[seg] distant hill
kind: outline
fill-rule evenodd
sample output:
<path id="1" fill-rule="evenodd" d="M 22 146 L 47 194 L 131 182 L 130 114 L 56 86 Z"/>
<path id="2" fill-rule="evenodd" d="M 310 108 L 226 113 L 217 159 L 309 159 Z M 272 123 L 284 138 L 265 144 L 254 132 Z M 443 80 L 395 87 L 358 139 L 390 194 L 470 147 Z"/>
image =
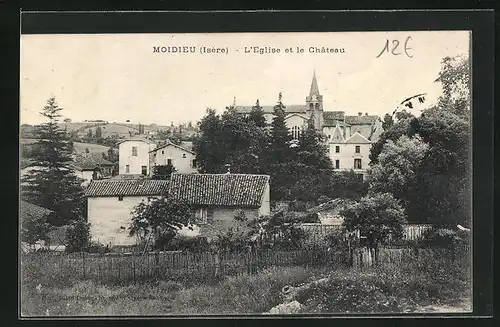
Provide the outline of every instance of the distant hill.
<path id="1" fill-rule="evenodd" d="M 100 154 L 104 152 L 106 153 L 108 151 L 109 147 L 101 145 L 91 143 L 73 142 L 74 150 L 77 154 L 85 153 L 86 149 L 88 148 L 91 154 L 92 153 L 98 153 Z"/>

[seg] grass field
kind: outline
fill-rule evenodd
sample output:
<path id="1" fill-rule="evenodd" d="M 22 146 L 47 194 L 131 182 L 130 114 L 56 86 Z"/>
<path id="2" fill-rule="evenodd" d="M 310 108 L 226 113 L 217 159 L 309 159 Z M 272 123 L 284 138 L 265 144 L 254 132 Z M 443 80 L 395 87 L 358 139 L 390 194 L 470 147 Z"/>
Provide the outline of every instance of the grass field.
<path id="1" fill-rule="evenodd" d="M 307 282 L 327 277 L 327 283 L 318 286 L 307 288 L 297 293 L 295 298 L 303 305 L 301 314 L 346 313 L 363 313 L 376 312 L 380 313 L 427 312 L 441 308 L 451 311 L 465 310 L 470 303 L 470 269 L 467 259 L 453 262 L 449 260 L 436 260 L 427 264 L 397 266 L 389 265 L 359 269 L 339 268 L 334 270 L 323 268 L 283 267 L 271 267 L 252 275 L 244 274 L 232 277 L 226 277 L 221 281 L 208 284 L 197 282 L 178 282 L 163 280 L 130 283 L 121 285 L 103 284 L 88 280 L 72 282 L 68 284 L 41 285 L 35 280 L 25 280 L 22 284 L 21 306 L 23 315 L 31 316 L 44 315 L 68 316 L 75 315 L 102 315 L 106 316 L 135 315 L 199 315 L 222 314 L 261 314 L 284 301 L 279 291 L 286 285 L 297 286 Z"/>
<path id="2" fill-rule="evenodd" d="M 88 148 L 91 154 L 92 153 L 97 153 L 101 154 L 103 152 L 107 152 L 109 148 L 109 147 L 97 144 L 87 143 L 78 142 L 74 142 L 73 145 L 74 146 L 74 150 L 78 153 L 85 153 L 86 149 Z"/>

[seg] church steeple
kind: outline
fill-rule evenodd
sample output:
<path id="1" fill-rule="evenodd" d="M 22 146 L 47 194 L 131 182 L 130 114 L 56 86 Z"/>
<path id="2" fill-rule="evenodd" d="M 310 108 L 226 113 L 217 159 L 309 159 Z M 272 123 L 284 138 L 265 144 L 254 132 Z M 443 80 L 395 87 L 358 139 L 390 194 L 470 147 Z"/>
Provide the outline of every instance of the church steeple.
<path id="1" fill-rule="evenodd" d="M 312 97 L 314 95 L 318 96 L 320 95 L 317 81 L 315 71 L 314 69 L 313 74 L 313 78 L 311 84 L 310 92 L 309 96 Z"/>
<path id="2" fill-rule="evenodd" d="M 323 102 L 322 96 L 319 91 L 316 75 L 314 70 L 309 94 L 306 98 L 306 109 L 309 120 L 312 118 L 315 126 L 317 130 L 322 130 L 323 126 Z"/>

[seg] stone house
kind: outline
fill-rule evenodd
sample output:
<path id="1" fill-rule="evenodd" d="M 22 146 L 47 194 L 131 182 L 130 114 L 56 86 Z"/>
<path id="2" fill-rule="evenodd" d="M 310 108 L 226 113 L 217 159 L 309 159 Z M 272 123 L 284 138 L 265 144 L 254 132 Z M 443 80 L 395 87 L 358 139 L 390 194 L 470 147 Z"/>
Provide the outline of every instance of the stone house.
<path id="1" fill-rule="evenodd" d="M 99 154 L 87 154 L 85 155 L 75 155 L 74 160 L 73 167 L 77 176 L 85 180 L 84 184 L 88 185 L 93 178 L 95 172 L 97 179 L 111 176 L 113 172 L 114 167 L 113 163 L 105 159 Z"/>
<path id="2" fill-rule="evenodd" d="M 119 174 L 141 174 L 147 176 L 150 174 L 150 163 L 149 152 L 156 148 L 156 143 L 144 138 L 139 138 L 137 137 L 124 140 L 118 143 L 119 149 Z"/>
<path id="3" fill-rule="evenodd" d="M 185 201 L 194 208 L 194 223 L 201 227 L 201 235 L 209 239 L 222 231 L 231 227 L 244 226 L 234 219 L 237 215 L 242 216 L 248 220 L 270 214 L 270 187 L 269 183 L 270 177 L 266 175 L 240 174 L 182 174 L 174 173 L 171 178 L 168 191 L 170 199 Z"/>
<path id="4" fill-rule="evenodd" d="M 151 170 L 154 166 L 167 165 L 172 165 L 176 170 L 176 172 L 183 173 L 197 173 L 197 169 L 196 156 L 194 152 L 187 147 L 183 147 L 183 144 L 179 145 L 174 144 L 170 141 L 166 141 L 168 142 L 148 152 L 150 156 Z"/>
<path id="5" fill-rule="evenodd" d="M 93 180 L 86 190 L 85 195 L 87 198 L 87 217 L 88 221 L 91 225 L 90 229 L 92 241 L 99 242 L 106 245 L 133 245 L 137 243 L 136 238 L 129 236 L 129 228 L 131 221 L 131 213 L 135 206 L 143 201 L 146 202 L 152 197 L 159 197 L 166 194 L 168 187 L 168 181 L 162 180 L 140 179 L 107 179 L 105 180 Z"/>

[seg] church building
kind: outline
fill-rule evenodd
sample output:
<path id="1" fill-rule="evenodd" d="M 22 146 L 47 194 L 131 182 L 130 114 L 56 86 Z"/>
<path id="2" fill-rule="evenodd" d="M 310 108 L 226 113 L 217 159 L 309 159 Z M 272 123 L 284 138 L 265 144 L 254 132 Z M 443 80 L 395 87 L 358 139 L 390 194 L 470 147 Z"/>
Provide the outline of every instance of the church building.
<path id="1" fill-rule="evenodd" d="M 325 110 L 323 103 L 323 97 L 320 93 L 315 72 L 314 71 L 309 94 L 305 98 L 305 103 L 301 104 L 285 104 L 286 119 L 285 121 L 294 138 L 298 138 L 302 132 L 307 126 L 307 122 L 312 119 L 317 130 L 322 131 L 328 144 L 330 158 L 336 170 L 349 170 L 353 169 L 356 174 L 365 175 L 369 162 L 369 154 L 372 143 L 376 142 L 382 131 L 382 121 L 378 115 L 370 115 L 359 112 L 356 116 L 345 115 L 345 111 L 341 111 Z M 274 106 L 261 106 L 267 123 L 271 123 L 273 118 Z M 236 111 L 246 115 L 250 113 L 253 106 L 235 106 Z"/>

